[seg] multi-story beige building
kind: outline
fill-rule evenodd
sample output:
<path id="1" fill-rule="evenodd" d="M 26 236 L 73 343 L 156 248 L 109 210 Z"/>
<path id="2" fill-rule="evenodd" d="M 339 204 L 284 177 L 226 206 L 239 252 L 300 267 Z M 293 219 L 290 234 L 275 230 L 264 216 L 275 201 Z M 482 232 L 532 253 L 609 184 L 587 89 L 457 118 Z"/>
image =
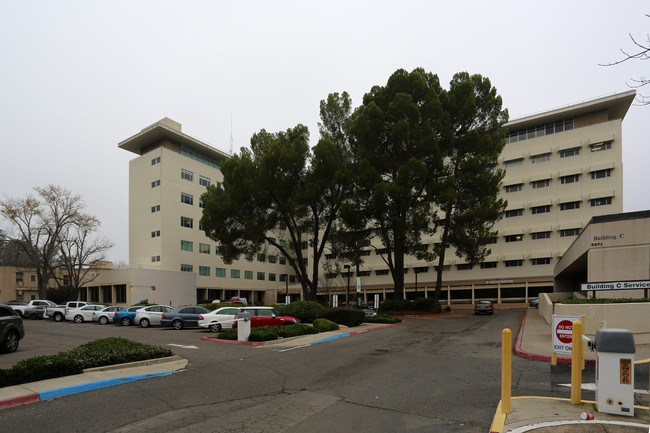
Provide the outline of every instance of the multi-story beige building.
<path id="1" fill-rule="evenodd" d="M 502 197 L 508 201 L 505 217 L 496 225 L 499 235 L 489 247 L 493 250 L 482 264 L 473 268 L 449 252 L 444 267 L 444 285 L 442 299 L 449 302 L 482 298 L 527 300 L 553 288 L 553 267 L 592 216 L 623 212 L 622 160 L 622 122 L 636 92 L 630 91 L 514 120 L 508 123 L 506 145 L 499 161 L 500 167 L 506 169 Z M 242 258 L 230 265 L 222 264 L 217 244 L 205 236 L 200 227 L 202 208 L 200 197 L 206 187 L 222 181 L 220 164 L 228 155 L 182 132 L 180 124 L 166 118 L 120 143 L 119 147 L 138 155 L 130 161 L 129 184 L 129 237 L 130 267 L 137 267 L 192 272 L 197 275 L 197 287 L 178 290 L 196 290 L 197 299 L 219 299 L 241 295 L 259 302 L 275 302 L 277 294 L 283 294 L 287 283 L 294 294 L 299 293 L 293 273 L 282 257 L 267 252 L 257 257 Z M 354 265 L 348 273 L 324 263 L 319 293 L 325 296 L 345 293 L 350 275 L 353 287 L 360 276 L 363 295 L 371 302 L 376 293 L 383 297 L 392 292 L 392 282 L 387 266 L 380 257 L 381 245 L 360 249 L 362 263 L 356 276 Z M 406 295 L 410 297 L 431 295 L 435 279 L 435 264 L 406 258 Z"/>

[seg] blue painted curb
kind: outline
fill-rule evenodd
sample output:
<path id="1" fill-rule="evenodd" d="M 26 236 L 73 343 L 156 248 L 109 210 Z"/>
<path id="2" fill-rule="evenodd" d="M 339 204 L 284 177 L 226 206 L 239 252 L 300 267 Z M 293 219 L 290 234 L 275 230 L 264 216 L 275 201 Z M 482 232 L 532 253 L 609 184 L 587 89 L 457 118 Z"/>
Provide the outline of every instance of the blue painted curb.
<path id="1" fill-rule="evenodd" d="M 102 380 L 81 384 L 58 388 L 41 392 L 39 394 L 41 400 L 46 400 L 58 397 L 69 395 L 116 385 L 154 377 L 169 375 L 175 372 L 172 370 L 163 372 L 138 375 Z"/>

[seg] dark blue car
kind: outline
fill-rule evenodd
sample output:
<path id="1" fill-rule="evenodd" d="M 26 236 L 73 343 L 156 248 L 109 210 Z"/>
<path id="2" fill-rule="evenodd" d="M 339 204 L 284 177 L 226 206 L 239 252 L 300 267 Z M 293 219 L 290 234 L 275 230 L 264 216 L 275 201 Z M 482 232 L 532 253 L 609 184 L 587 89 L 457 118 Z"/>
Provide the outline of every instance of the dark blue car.
<path id="1" fill-rule="evenodd" d="M 135 305 L 137 306 L 132 306 L 115 313 L 113 320 L 113 323 L 119 323 L 124 326 L 128 326 L 133 324 L 134 318 L 136 314 L 136 311 L 142 308 L 146 307 L 146 305 Z"/>
<path id="2" fill-rule="evenodd" d="M 161 326 L 169 326 L 178 331 L 184 327 L 197 327 L 200 315 L 210 312 L 206 308 L 199 306 L 184 306 L 172 311 L 168 313 L 163 313 L 161 320 Z"/>

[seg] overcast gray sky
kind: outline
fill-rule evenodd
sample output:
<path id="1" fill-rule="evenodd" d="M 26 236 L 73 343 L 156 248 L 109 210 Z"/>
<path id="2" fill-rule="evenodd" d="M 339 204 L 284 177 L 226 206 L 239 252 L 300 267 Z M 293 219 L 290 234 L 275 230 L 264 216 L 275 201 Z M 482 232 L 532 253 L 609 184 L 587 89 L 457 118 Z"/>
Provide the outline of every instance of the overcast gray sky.
<path id="1" fill-rule="evenodd" d="M 614 67 L 598 66 L 620 58 L 620 49 L 633 49 L 628 32 L 645 41 L 650 30 L 648 1 L 546 1 L 542 2 L 426 1 L 129 1 L 18 1 L 0 0 L 0 197 L 26 197 L 35 185 L 58 184 L 84 196 L 88 211 L 103 221 L 102 232 L 116 243 L 108 258 L 128 261 L 128 161 L 136 156 L 118 148 L 116 144 L 165 116 L 182 123 L 184 132 L 228 153 L 231 122 L 235 153 L 248 144 L 251 135 L 261 129 L 280 131 L 301 123 L 309 127 L 314 145 L 318 137 L 318 102 L 332 92 L 349 91 L 355 107 L 372 85 L 383 85 L 394 70 L 421 67 L 438 75 L 445 88 L 455 72 L 466 71 L 488 76 L 501 95 L 511 119 L 627 90 L 626 81 L 648 74 L 650 64 L 637 61 Z M 647 130 L 650 108 L 633 106 L 623 123 L 624 211 L 650 209 L 650 153 Z"/>

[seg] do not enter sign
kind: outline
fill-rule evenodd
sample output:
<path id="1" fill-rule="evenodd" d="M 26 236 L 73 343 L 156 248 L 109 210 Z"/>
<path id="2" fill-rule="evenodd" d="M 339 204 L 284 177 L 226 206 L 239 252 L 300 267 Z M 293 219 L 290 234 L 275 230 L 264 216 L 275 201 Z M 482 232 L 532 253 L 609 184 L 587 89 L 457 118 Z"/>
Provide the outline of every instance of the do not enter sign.
<path id="1" fill-rule="evenodd" d="M 571 354 L 572 350 L 572 334 L 573 322 L 581 320 L 581 316 L 553 316 L 553 327 L 552 331 L 553 345 L 553 353 Z"/>

